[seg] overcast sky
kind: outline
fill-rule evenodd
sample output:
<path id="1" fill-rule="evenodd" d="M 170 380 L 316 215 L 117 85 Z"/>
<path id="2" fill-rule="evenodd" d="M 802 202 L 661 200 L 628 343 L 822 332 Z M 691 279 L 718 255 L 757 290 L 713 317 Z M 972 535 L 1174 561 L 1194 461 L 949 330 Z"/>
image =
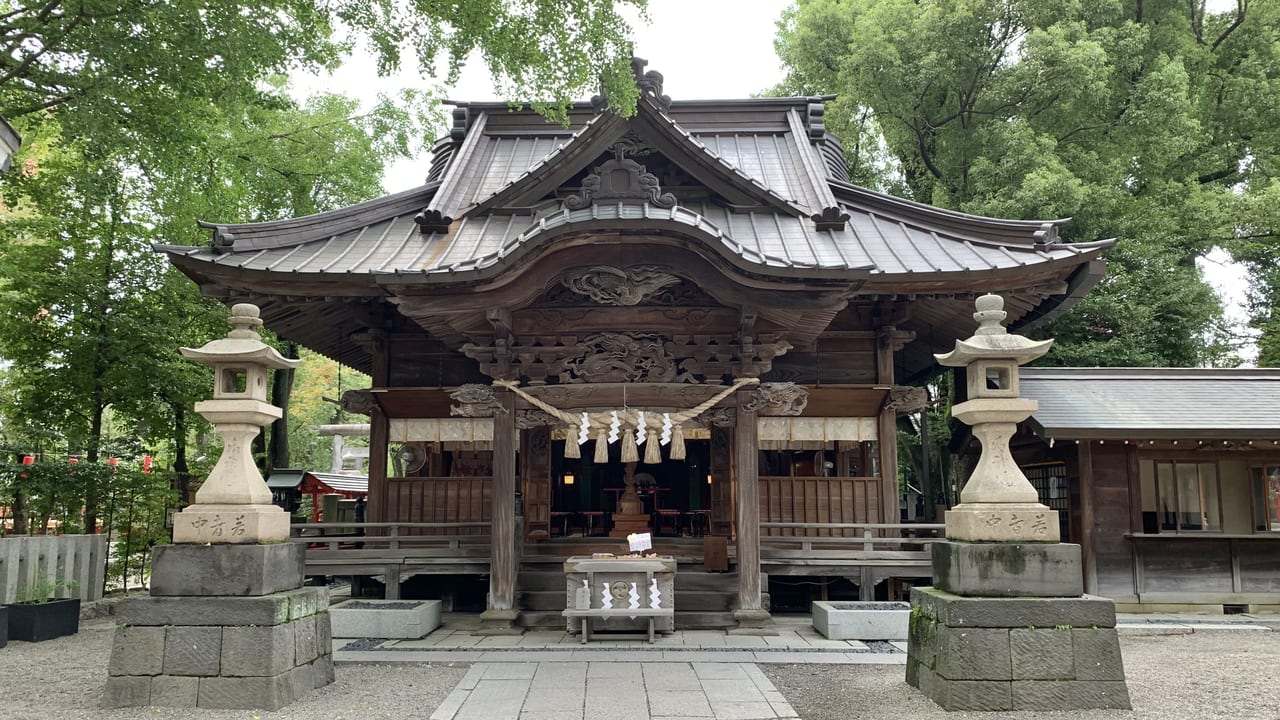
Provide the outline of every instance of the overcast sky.
<path id="1" fill-rule="evenodd" d="M 675 99 L 745 98 L 781 81 L 782 73 L 773 45 L 777 22 L 790 0 L 649 0 L 649 24 L 634 24 L 635 54 L 649 61 L 648 68 L 664 74 L 664 93 Z M 379 78 L 367 54 L 359 53 L 330 77 L 294 76 L 292 86 L 296 95 L 303 96 L 322 91 L 334 91 L 363 99 L 368 105 L 376 102 L 379 93 L 392 93 L 403 87 L 427 88 L 427 82 L 411 71 L 388 78 Z M 421 185 L 429 167 L 428 151 L 434 138 L 427 138 L 422 157 L 392 163 L 384 175 L 385 190 L 392 193 Z M 487 70 L 479 60 L 469 63 L 458 85 L 446 91 L 448 99 L 470 101 L 503 99 L 494 94 Z"/>

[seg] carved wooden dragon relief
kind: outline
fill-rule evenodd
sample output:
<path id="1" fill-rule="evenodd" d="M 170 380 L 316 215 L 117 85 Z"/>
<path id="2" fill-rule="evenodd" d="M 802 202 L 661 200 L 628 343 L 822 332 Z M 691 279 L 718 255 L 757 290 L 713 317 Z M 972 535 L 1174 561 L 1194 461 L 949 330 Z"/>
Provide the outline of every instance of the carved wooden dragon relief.
<path id="1" fill-rule="evenodd" d="M 600 333 L 583 339 L 579 344 L 581 354 L 561 360 L 560 382 L 697 382 L 691 373 L 684 371 L 661 337 L 654 335 L 638 335 L 618 333 Z"/>
<path id="2" fill-rule="evenodd" d="M 595 266 L 570 270 L 561 280 L 562 284 L 575 293 L 586 296 L 595 302 L 606 305 L 633 306 L 664 289 L 680 282 L 680 278 L 661 267 L 645 265 L 623 269 L 607 266 Z"/>

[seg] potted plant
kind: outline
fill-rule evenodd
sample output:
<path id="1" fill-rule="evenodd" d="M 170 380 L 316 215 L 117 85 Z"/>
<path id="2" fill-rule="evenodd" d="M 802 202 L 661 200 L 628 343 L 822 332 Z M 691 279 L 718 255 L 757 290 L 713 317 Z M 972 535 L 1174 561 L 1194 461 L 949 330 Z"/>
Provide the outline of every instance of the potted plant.
<path id="1" fill-rule="evenodd" d="M 80 602 L 78 597 L 58 599 L 58 595 L 75 592 L 76 582 L 63 580 L 55 581 L 42 580 L 28 587 L 19 594 L 18 602 L 8 605 L 8 636 L 12 639 L 30 642 L 37 642 L 78 633 Z"/>

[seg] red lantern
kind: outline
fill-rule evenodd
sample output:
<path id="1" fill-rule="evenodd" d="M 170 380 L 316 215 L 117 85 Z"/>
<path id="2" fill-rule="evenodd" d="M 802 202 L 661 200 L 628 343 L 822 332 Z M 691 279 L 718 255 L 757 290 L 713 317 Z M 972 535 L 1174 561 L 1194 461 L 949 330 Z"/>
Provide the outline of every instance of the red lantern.
<path id="1" fill-rule="evenodd" d="M 76 456 L 69 456 L 68 459 L 68 463 L 71 464 L 76 464 L 79 462 L 79 458 Z"/>
<path id="2" fill-rule="evenodd" d="M 33 465 L 35 461 L 34 456 L 30 455 L 24 455 L 22 458 L 22 465 Z"/>
<path id="3" fill-rule="evenodd" d="M 115 457 L 108 458 L 107 464 L 113 468 L 117 467 L 119 463 L 119 459 Z"/>
<path id="4" fill-rule="evenodd" d="M 152 468 L 153 460 L 152 456 L 148 455 L 144 455 L 142 462 L 142 471 L 145 473 L 150 473 Z"/>

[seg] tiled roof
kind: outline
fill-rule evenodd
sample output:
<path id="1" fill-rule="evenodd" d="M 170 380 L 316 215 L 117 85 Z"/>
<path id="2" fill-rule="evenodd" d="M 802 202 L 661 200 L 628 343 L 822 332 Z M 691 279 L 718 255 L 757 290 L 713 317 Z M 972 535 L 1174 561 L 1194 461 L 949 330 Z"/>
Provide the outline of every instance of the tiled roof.
<path id="1" fill-rule="evenodd" d="M 389 208 L 385 217 L 338 233 L 301 236 L 296 244 L 269 244 L 231 225 L 226 229 L 237 238 L 232 252 L 218 252 L 212 247 L 165 247 L 167 252 L 224 266 L 263 271 L 330 274 L 403 273 L 449 273 L 488 268 L 548 232 L 566 226 L 602 220 L 658 220 L 679 224 L 717 239 L 725 249 L 741 256 L 746 262 L 772 268 L 863 269 L 874 275 L 924 274 L 1006 269 L 1097 254 L 1107 243 L 1070 244 L 1054 243 L 1040 249 L 1028 243 L 1000 242 L 960 236 L 941 228 L 927 228 L 910 220 L 843 204 L 851 218 L 845 231 L 817 230 L 810 220 L 763 211 L 734 212 L 715 204 L 697 203 L 665 209 L 639 204 L 609 203 L 571 212 L 551 205 L 533 214 L 484 215 L 457 220 L 448 233 L 420 234 L 413 218 L 421 204 Z"/>
<path id="2" fill-rule="evenodd" d="M 1039 401 L 1039 409 L 1033 414 L 1032 424 L 1043 437 L 1061 439 L 1115 438 L 1119 439 L 1238 438 L 1280 439 L 1280 370 L 1129 368 L 1022 368 L 1020 375 L 1022 396 Z"/>
<path id="3" fill-rule="evenodd" d="M 630 121 L 609 113 L 583 118 L 570 130 L 488 107 L 472 107 L 470 124 L 455 129 L 456 144 L 441 141 L 436 152 L 448 155 L 447 167 L 433 169 L 431 184 L 336 211 L 285 221 L 249 224 L 214 224 L 214 241 L 206 247 L 159 246 L 191 269 L 195 264 L 316 277 L 422 274 L 425 279 L 488 269 L 559 230 L 583 227 L 594 221 L 665 223 L 694 230 L 737 264 L 765 270 L 856 271 L 873 279 L 1027 268 L 1064 261 L 1073 266 L 1099 255 L 1111 242 L 1068 244 L 1058 241 L 1055 222 L 997 220 L 943 210 L 862 189 L 831 176 L 830 143 L 815 120 L 812 98 L 697 103 L 665 113 L 647 105 Z M 639 132 L 704 180 L 710 177 L 745 204 L 732 208 L 722 201 L 677 197 L 680 205 L 666 210 L 636 200 L 600 201 L 584 210 L 570 211 L 545 197 L 549 185 L 592 162 L 625 132 Z M 437 212 L 437 224 L 423 234 L 413 218 L 424 210 Z M 810 219 L 822 212 L 849 215 L 846 223 Z M 686 119 L 693 131 L 681 127 L 676 118 Z M 496 199 L 520 200 L 507 207 Z"/>

